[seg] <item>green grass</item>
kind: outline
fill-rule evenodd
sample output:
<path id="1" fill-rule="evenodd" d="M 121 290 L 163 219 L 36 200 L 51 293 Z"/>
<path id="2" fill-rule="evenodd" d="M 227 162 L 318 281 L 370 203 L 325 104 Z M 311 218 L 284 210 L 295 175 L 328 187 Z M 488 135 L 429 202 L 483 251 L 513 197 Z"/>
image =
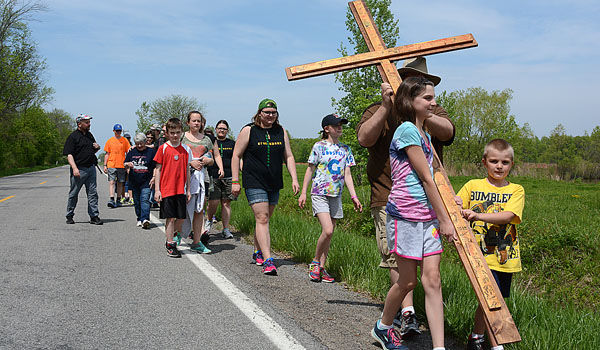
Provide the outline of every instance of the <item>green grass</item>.
<path id="1" fill-rule="evenodd" d="M 509 179 L 524 186 L 526 194 L 526 201 L 521 236 L 524 271 L 515 275 L 512 294 L 507 303 L 523 339 L 522 343 L 506 346 L 507 349 L 593 349 L 600 347 L 600 337 L 597 333 L 600 315 L 596 310 L 600 303 L 599 282 L 600 264 L 594 262 L 600 261 L 598 229 L 600 225 L 600 185 L 524 178 Z M 366 208 L 363 213 L 354 213 L 348 193 L 344 192 L 344 219 L 340 221 L 333 236 L 327 268 L 332 275 L 356 290 L 366 292 L 382 302 L 389 287 L 389 278 L 386 270 L 377 268 L 380 259 L 373 234 L 374 230 L 368 207 L 370 187 L 366 184 L 357 188 L 358 197 Z M 280 194 L 280 201 L 271 222 L 272 248 L 288 255 L 298 262 L 308 263 L 312 260 L 317 240 L 321 231 L 319 224 L 312 216 L 309 208 L 299 209 L 290 188 L 291 181 L 288 175 L 284 180 L 285 187 Z M 477 304 L 474 294 L 453 247 L 447 244 L 441 266 L 447 331 L 465 340 L 472 327 L 473 314 Z M 238 202 L 233 202 L 232 224 L 240 231 L 252 234 L 254 230 L 254 218 L 243 194 Z M 424 315 L 424 296 L 421 286 L 415 290 L 415 305 L 420 315 Z M 451 182 L 456 190 L 472 177 L 452 177 Z M 297 166 L 301 182 L 305 167 Z"/>

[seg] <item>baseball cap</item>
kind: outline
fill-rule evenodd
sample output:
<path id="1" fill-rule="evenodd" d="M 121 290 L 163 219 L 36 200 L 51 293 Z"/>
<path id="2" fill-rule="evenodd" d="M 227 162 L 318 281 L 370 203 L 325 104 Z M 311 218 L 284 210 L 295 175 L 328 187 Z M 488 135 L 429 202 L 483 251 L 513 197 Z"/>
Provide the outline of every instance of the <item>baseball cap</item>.
<path id="1" fill-rule="evenodd" d="M 76 123 L 78 123 L 83 120 L 88 120 L 92 119 L 92 117 L 88 115 L 83 114 L 79 114 L 76 118 Z"/>
<path id="2" fill-rule="evenodd" d="M 258 109 L 261 110 L 265 108 L 273 108 L 277 109 L 277 105 L 274 100 L 266 98 L 267 99 L 263 99 L 259 104 Z"/>
<path id="3" fill-rule="evenodd" d="M 342 118 L 336 114 L 330 114 L 326 116 L 325 116 L 322 121 L 322 125 L 323 129 L 326 126 L 331 125 L 335 125 L 339 123 L 346 124 L 348 123 L 348 119 Z"/>
<path id="4" fill-rule="evenodd" d="M 121 124 L 116 124 L 113 126 L 113 130 L 116 131 L 122 131 L 123 129 Z"/>

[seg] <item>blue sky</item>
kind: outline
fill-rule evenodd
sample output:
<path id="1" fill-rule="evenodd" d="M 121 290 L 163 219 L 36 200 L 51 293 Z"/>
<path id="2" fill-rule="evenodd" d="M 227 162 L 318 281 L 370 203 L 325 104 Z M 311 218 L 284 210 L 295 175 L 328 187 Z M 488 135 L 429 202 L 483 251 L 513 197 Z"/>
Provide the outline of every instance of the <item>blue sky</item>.
<path id="1" fill-rule="evenodd" d="M 338 57 L 338 47 L 349 36 L 344 25 L 348 1 L 328 0 L 299 1 L 235 0 L 212 1 L 182 0 L 121 0 L 55 0 L 47 2 L 48 11 L 34 15 L 38 20 L 29 24 L 41 56 L 47 59 L 47 84 L 56 90 L 53 101 L 46 107 L 63 109 L 74 116 L 82 112 L 93 116 L 92 131 L 102 144 L 112 135 L 112 124 L 119 123 L 132 132 L 136 129 L 136 111 L 143 102 L 174 94 L 196 97 L 204 106 L 209 125 L 225 118 L 236 132 L 255 114 L 260 99 L 268 97 L 277 101 L 282 123 L 294 137 L 316 137 L 323 116 L 332 112 L 331 97 L 342 97 L 332 75 L 291 82 L 286 80 L 285 67 Z M 511 88 L 514 92 L 510 110 L 519 124 L 529 123 L 537 136 L 545 136 L 561 122 L 569 135 L 582 135 L 600 124 L 600 116 L 590 103 L 597 100 L 600 56 L 600 2 L 589 0 L 559 1 L 428 1 L 425 6 L 422 2 L 393 0 L 391 10 L 399 21 L 401 45 L 472 33 L 480 47 L 427 57 L 429 71 L 443 78 L 436 92 L 482 87 L 490 91 Z"/>

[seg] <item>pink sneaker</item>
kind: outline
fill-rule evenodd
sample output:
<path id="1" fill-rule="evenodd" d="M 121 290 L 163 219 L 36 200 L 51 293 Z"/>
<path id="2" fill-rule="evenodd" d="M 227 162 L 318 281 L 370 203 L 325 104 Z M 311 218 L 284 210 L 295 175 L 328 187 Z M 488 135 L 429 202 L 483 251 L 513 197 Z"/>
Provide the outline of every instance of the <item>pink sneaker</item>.
<path id="1" fill-rule="evenodd" d="M 321 270 L 321 280 L 324 282 L 331 283 L 335 282 L 335 279 L 329 275 L 325 269 L 323 267 Z"/>
<path id="2" fill-rule="evenodd" d="M 262 252 L 257 250 L 257 251 L 254 252 L 252 258 L 255 264 L 259 266 L 262 266 L 264 262 L 264 258 L 263 257 Z"/>
<path id="3" fill-rule="evenodd" d="M 319 264 L 314 262 L 310 264 L 309 265 L 309 276 L 310 280 L 316 282 L 320 282 L 321 280 L 321 270 Z"/>
<path id="4" fill-rule="evenodd" d="M 266 275 L 277 275 L 277 270 L 273 262 L 273 260 L 274 259 L 270 258 L 266 260 L 265 259 L 263 266 L 263 273 Z"/>

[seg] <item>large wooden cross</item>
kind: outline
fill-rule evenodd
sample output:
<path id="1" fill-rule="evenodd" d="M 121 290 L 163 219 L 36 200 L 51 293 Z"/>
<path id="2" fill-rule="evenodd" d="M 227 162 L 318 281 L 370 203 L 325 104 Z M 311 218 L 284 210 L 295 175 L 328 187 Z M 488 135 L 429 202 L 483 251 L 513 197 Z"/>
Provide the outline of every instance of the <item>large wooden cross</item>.
<path id="1" fill-rule="evenodd" d="M 376 65 L 383 80 L 391 85 L 395 92 L 401 83 L 401 79 L 393 61 L 478 46 L 472 34 L 467 34 L 448 38 L 392 48 L 387 48 L 376 26 L 368 8 L 363 0 L 349 2 L 350 8 L 366 42 L 370 52 L 285 68 L 288 80 L 295 80 L 358 68 L 372 65 Z M 498 344 L 517 342 L 521 339 L 515 324 L 496 284 L 489 268 L 475 239 L 469 224 L 460 214 L 460 209 L 454 201 L 455 194 L 439 158 L 435 154 L 434 171 L 434 179 L 448 213 L 455 227 L 459 240 L 454 243 L 484 313 L 488 328 Z"/>

